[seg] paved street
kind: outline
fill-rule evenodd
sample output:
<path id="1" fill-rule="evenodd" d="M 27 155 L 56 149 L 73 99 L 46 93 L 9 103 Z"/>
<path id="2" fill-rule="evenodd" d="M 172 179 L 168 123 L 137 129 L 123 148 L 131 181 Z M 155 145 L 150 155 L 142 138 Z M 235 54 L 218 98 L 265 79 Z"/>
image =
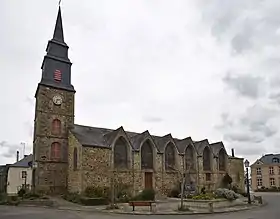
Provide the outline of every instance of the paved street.
<path id="1" fill-rule="evenodd" d="M 56 210 L 52 209 L 36 208 L 16 207 L 4 206 L 0 206 L 0 218 L 3 219 L 66 219 L 91 219 L 95 218 L 102 219 L 108 219 L 129 218 L 134 217 L 132 218 L 138 219 L 147 218 L 147 216 L 118 215 L 100 214 L 84 212 L 64 211 Z M 280 198 L 280 194 L 276 193 L 274 194 L 262 194 L 265 200 L 267 200 L 269 204 L 266 206 L 259 209 L 248 211 L 239 212 L 227 214 L 203 215 L 173 215 L 167 216 L 160 215 L 148 216 L 156 219 L 171 219 L 175 217 L 179 219 L 187 218 L 190 219 L 228 219 L 262 219 L 266 218 L 273 219 L 278 219 L 280 214 L 280 209 L 279 204 Z"/>

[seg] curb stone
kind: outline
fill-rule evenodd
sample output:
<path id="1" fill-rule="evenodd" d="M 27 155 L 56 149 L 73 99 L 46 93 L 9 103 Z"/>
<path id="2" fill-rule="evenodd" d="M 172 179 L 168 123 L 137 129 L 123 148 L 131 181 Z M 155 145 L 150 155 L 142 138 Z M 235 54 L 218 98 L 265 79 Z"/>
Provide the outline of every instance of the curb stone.
<path id="1" fill-rule="evenodd" d="M 168 212 L 154 212 L 156 213 L 148 212 L 125 212 L 114 210 L 95 209 L 77 208 L 63 207 L 59 207 L 56 209 L 60 210 L 79 211 L 100 213 L 109 214 L 117 214 L 136 215 L 198 215 L 211 214 L 215 214 L 230 213 L 243 211 L 250 210 L 266 206 L 268 204 L 266 203 L 261 204 L 263 205 L 259 205 L 245 206 L 241 208 L 235 209 L 226 210 L 218 211 L 214 211 L 213 213 L 209 212 L 193 212 L 189 211 L 185 212 L 172 211 Z"/>
<path id="2" fill-rule="evenodd" d="M 99 213 L 108 214 L 117 214 L 136 215 L 197 215 L 214 214 L 218 214 L 229 213 L 245 211 L 263 207 L 267 205 L 267 202 L 265 202 L 261 205 L 254 205 L 248 206 L 248 205 L 241 208 L 235 209 L 226 210 L 210 212 L 195 212 L 191 211 L 183 212 L 176 211 L 164 212 L 154 212 L 156 213 L 150 212 L 125 212 L 114 210 L 97 209 L 87 208 L 74 208 L 68 207 L 50 206 L 46 206 L 26 205 L 18 205 L 18 207 L 35 207 L 53 209 L 70 211 L 89 212 Z"/>
<path id="3" fill-rule="evenodd" d="M 266 206 L 268 204 L 266 203 L 265 203 L 261 205 L 247 206 L 242 208 L 236 209 L 219 211 L 209 212 L 189 212 L 191 211 L 185 212 L 180 212 L 176 211 L 172 212 L 158 212 L 154 213 L 150 212 L 124 212 L 111 210 L 102 210 L 103 213 L 121 214 L 132 215 L 198 215 L 213 214 L 217 214 L 230 213 L 239 212 L 243 211 L 250 210 Z"/>

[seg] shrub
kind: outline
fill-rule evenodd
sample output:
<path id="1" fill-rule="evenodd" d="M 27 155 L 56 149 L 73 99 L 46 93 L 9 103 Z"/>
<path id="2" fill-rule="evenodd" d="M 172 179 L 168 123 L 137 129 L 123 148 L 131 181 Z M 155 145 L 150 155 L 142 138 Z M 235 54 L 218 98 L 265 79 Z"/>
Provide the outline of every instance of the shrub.
<path id="1" fill-rule="evenodd" d="M 32 199 L 32 200 L 36 199 L 41 198 L 41 195 L 37 193 L 32 192 L 28 192 L 26 193 L 25 193 L 23 197 L 26 199 Z"/>
<path id="2" fill-rule="evenodd" d="M 106 210 L 110 210 L 119 209 L 119 206 L 115 204 L 111 204 L 107 206 L 106 209 Z"/>
<path id="3" fill-rule="evenodd" d="M 280 192 L 280 188 L 278 187 L 273 187 L 267 188 L 263 187 L 261 188 L 256 190 L 256 192 Z"/>
<path id="4" fill-rule="evenodd" d="M 233 185 L 231 189 L 236 193 L 239 193 L 239 190 L 237 186 Z"/>
<path id="5" fill-rule="evenodd" d="M 176 188 L 174 188 L 169 192 L 168 197 L 178 198 L 180 194 L 180 191 Z"/>
<path id="6" fill-rule="evenodd" d="M 222 188 L 218 188 L 220 189 L 217 189 L 215 193 L 217 197 L 224 198 L 231 201 L 235 200 L 241 196 L 239 195 L 233 191 L 228 189 Z"/>
<path id="7" fill-rule="evenodd" d="M 150 200 L 154 200 L 155 198 L 155 191 L 152 189 L 144 189 L 142 192 L 142 196 L 143 200 L 148 200 L 146 201 Z"/>
<path id="8" fill-rule="evenodd" d="M 155 191 L 152 189 L 145 189 L 137 195 L 132 198 L 131 200 L 134 201 L 148 201 L 155 200 Z"/>
<path id="9" fill-rule="evenodd" d="M 186 196 L 187 199 L 191 199 L 196 195 L 192 194 L 189 194 L 187 195 Z"/>
<path id="10" fill-rule="evenodd" d="M 109 196 L 109 188 L 107 187 L 96 187 L 90 186 L 86 188 L 84 192 L 84 196 L 86 197 L 93 198 L 108 198 Z"/>
<path id="11" fill-rule="evenodd" d="M 80 198 L 81 204 L 88 206 L 94 206 L 103 205 L 107 205 L 108 203 L 107 199 L 103 198 L 94 198 L 86 197 L 82 197 Z"/>
<path id="12" fill-rule="evenodd" d="M 22 188 L 18 191 L 17 195 L 18 193 L 18 196 L 23 198 L 26 193 L 27 193 L 25 189 L 23 188 Z"/>
<path id="13" fill-rule="evenodd" d="M 116 196 L 117 202 L 123 202 L 121 203 L 127 202 L 131 199 L 132 195 L 130 191 L 131 185 L 120 183 L 121 184 L 117 184 L 116 189 Z"/>
<path id="14" fill-rule="evenodd" d="M 206 194 L 206 188 L 204 186 L 201 190 L 202 195 L 203 194 Z"/>
<path id="15" fill-rule="evenodd" d="M 232 179 L 229 175 L 230 174 L 226 173 L 222 180 L 222 187 L 227 188 L 230 186 L 233 180 Z"/>
<path id="16" fill-rule="evenodd" d="M 62 196 L 62 198 L 63 198 L 68 201 L 71 202 L 76 203 L 80 203 L 80 194 L 76 192 L 77 193 L 67 193 Z"/>
<path id="17" fill-rule="evenodd" d="M 213 194 L 209 193 L 210 194 L 201 194 L 193 196 L 192 199 L 197 200 L 211 200 L 216 198 Z"/>

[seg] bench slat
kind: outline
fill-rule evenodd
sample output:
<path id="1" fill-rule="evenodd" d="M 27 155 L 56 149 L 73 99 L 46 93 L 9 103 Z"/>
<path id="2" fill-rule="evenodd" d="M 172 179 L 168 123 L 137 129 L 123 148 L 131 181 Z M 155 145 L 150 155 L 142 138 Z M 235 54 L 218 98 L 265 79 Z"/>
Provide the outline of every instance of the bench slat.
<path id="1" fill-rule="evenodd" d="M 132 206 L 151 206 L 152 203 L 154 203 L 154 201 L 133 201 L 129 202 L 129 205 Z"/>

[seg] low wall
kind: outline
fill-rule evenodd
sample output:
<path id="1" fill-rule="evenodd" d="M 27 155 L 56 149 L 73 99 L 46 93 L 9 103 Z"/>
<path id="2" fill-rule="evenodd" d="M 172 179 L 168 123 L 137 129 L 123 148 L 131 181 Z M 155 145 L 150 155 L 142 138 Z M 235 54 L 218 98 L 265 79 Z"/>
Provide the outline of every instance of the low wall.
<path id="1" fill-rule="evenodd" d="M 244 205 L 246 204 L 243 200 L 239 199 L 233 201 L 229 201 L 225 199 L 204 200 L 197 200 L 189 199 L 185 199 L 184 202 L 184 204 L 190 208 L 209 208 L 210 205 L 212 205 L 214 209 L 221 208 L 226 208 L 240 205 Z"/>
<path id="2" fill-rule="evenodd" d="M 49 200 L 20 200 L 20 201 L 19 205 L 28 206 L 44 206 L 53 207 L 55 205 L 53 201 Z"/>

